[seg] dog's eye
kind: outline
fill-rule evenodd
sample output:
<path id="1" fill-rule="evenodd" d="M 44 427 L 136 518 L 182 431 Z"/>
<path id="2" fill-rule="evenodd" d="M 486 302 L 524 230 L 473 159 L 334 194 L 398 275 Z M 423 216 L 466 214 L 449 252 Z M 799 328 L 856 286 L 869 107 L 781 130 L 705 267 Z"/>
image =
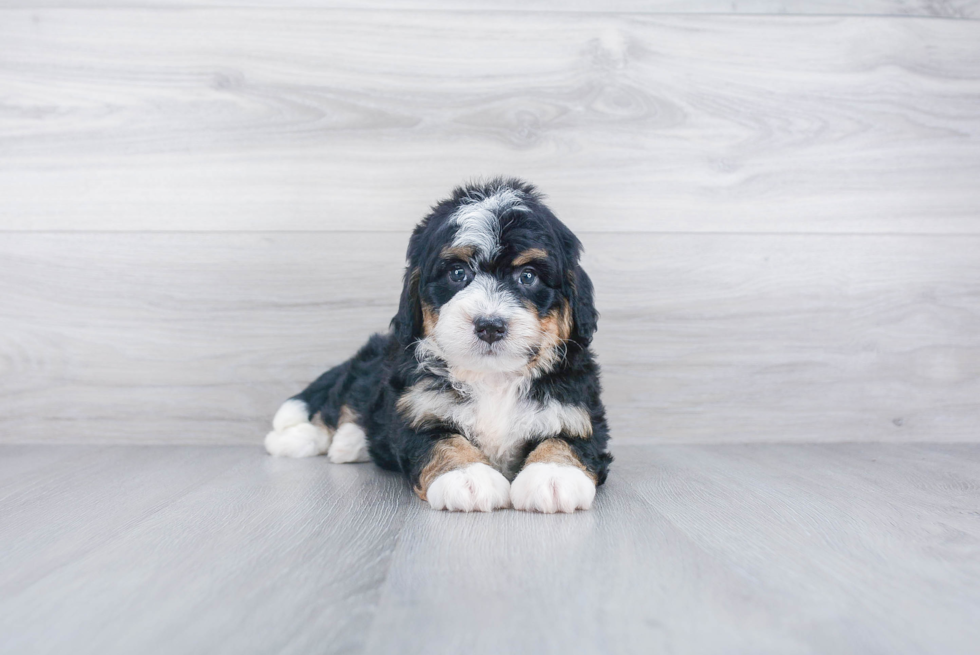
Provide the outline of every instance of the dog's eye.
<path id="1" fill-rule="evenodd" d="M 537 278 L 537 274 L 533 269 L 529 268 L 525 268 L 519 273 L 518 280 L 519 284 L 526 286 L 531 286 L 536 282 Z"/>
<path id="2" fill-rule="evenodd" d="M 461 283 L 465 281 L 467 277 L 467 271 L 465 267 L 459 264 L 456 264 L 450 268 L 448 273 L 450 281 L 457 283 Z"/>

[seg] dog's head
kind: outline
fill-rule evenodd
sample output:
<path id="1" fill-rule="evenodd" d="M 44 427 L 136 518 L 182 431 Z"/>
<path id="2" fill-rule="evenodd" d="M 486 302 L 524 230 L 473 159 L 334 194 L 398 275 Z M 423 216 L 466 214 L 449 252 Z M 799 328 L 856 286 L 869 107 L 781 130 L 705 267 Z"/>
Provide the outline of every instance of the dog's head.
<path id="1" fill-rule="evenodd" d="M 452 197 L 438 204 L 414 231 L 409 244 L 405 277 L 399 310 L 392 323 L 397 338 L 405 345 L 416 343 L 421 351 L 439 358 L 455 369 L 484 372 L 540 372 L 550 368 L 568 342 L 584 347 L 590 343 L 599 317 L 594 307 L 592 282 L 579 265 L 581 244 L 571 231 L 554 216 L 531 185 L 515 180 L 496 180 L 455 189 Z"/>

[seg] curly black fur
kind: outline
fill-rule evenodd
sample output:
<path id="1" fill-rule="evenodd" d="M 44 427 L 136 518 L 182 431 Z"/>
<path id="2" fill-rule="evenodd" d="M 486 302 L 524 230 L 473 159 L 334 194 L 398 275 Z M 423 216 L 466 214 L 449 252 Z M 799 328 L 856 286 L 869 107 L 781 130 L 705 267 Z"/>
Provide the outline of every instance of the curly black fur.
<path id="1" fill-rule="evenodd" d="M 561 347 L 564 351 L 552 368 L 530 381 L 528 397 L 543 402 L 552 400 L 586 409 L 592 425 L 591 437 L 563 434 L 534 437 L 521 444 L 517 467 L 545 436 L 565 439 L 600 485 L 605 480 L 612 457 L 606 452 L 609 435 L 601 398 L 600 370 L 589 347 L 599 319 L 594 306 L 592 282 L 579 264 L 581 244 L 572 232 L 543 204 L 541 196 L 532 185 L 513 179 L 499 179 L 455 189 L 451 197 L 437 204 L 415 229 L 409 241 L 403 289 L 397 313 L 392 320 L 390 333 L 373 335 L 351 359 L 327 371 L 294 398 L 305 401 L 311 418 L 318 414 L 325 424 L 335 426 L 344 404 L 355 411 L 367 436 L 370 457 L 382 468 L 403 472 L 415 486 L 436 441 L 463 432 L 460 426 L 441 421 L 412 428 L 395 406 L 406 390 L 426 377 L 439 388 L 452 392 L 455 388 L 440 367 L 420 367 L 416 350 L 424 334 L 423 304 L 437 310 L 456 293 L 446 281 L 443 248 L 452 243 L 458 227 L 450 220 L 463 204 L 509 189 L 519 193 L 525 209 L 498 214 L 501 251 L 481 269 L 496 276 L 502 284 L 514 284 L 510 263 L 516 254 L 534 247 L 548 252 L 548 261 L 540 263 L 542 283 L 533 294 L 522 291 L 542 317 L 567 301 L 573 320 L 569 337 Z M 463 394 L 458 402 L 468 402 Z"/>

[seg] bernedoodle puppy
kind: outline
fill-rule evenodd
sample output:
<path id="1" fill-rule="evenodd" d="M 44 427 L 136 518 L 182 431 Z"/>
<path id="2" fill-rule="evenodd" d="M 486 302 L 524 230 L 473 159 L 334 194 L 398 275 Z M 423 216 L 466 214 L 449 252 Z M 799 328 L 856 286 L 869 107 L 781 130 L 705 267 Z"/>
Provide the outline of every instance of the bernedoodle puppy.
<path id="1" fill-rule="evenodd" d="M 597 323 L 592 282 L 578 263 L 582 244 L 546 206 L 533 186 L 521 181 L 499 179 L 456 189 L 450 198 L 438 203 L 411 235 L 399 308 L 388 333 L 374 335 L 351 359 L 327 371 L 278 410 L 264 444 L 271 455 L 301 457 L 325 454 L 334 463 L 373 461 L 382 468 L 405 473 L 417 495 L 436 510 L 487 511 L 506 507 L 547 513 L 591 508 L 597 485 L 604 483 L 612 456 L 607 452 L 608 430 L 600 395 L 599 368 L 589 347 Z"/>

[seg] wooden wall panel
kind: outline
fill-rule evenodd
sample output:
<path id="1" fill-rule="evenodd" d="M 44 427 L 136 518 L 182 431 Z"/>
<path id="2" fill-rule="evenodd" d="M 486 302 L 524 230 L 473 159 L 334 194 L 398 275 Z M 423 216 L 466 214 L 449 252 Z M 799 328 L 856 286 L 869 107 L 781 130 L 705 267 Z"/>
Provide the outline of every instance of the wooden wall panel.
<path id="1" fill-rule="evenodd" d="M 559 212 L 575 228 L 595 231 L 859 233 L 977 233 L 980 229 L 980 23 L 962 20 L 812 17 L 617 15 L 495 12 L 155 9 L 141 10 L 0 10 L 0 230 L 406 230 L 452 186 L 469 177 L 501 173 L 526 176 L 550 193 Z M 905 7 L 943 7 L 971 12 L 972 3 L 898 3 Z"/>
<path id="2" fill-rule="evenodd" d="M 205 7 L 192 0 L 142 8 L 139 2 L 107 0 L 96 9 L 42 9 L 16 1 L 0 2 L 0 442 L 258 443 L 278 402 L 387 324 L 395 306 L 406 235 L 428 206 L 465 178 L 502 173 L 524 176 L 540 185 L 559 214 L 585 240 L 604 318 L 597 340 L 615 437 L 623 442 L 974 440 L 980 413 L 980 111 L 980 24 L 974 18 L 979 3 L 872 0 L 862 2 L 632 3 L 552 5 L 462 5 L 452 0 L 415 0 L 389 12 L 381 0 L 350 10 L 331 0 L 297 0 L 288 8 Z"/>
<path id="3" fill-rule="evenodd" d="M 975 441 L 980 412 L 980 237 L 753 235 L 656 235 L 582 233 L 602 315 L 595 346 L 605 372 L 606 400 L 615 437 L 623 442 L 854 441 Z M 385 329 L 397 302 L 407 234 L 325 233 L 295 234 L 9 234 L 0 235 L 0 442 L 199 443 L 258 444 L 277 405 L 328 366 L 350 355 L 371 331 Z"/>

